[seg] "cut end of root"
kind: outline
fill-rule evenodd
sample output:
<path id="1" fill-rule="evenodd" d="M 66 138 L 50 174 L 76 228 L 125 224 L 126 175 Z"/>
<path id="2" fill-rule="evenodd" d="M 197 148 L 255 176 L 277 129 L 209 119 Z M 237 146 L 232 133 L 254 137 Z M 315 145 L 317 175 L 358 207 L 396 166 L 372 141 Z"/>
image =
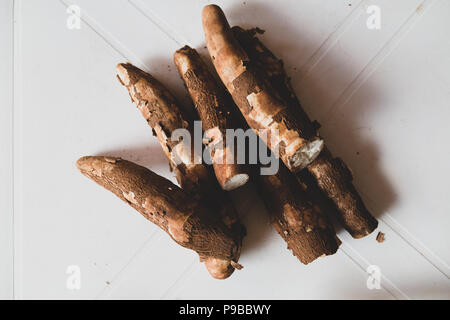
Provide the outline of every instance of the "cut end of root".
<path id="1" fill-rule="evenodd" d="M 230 191 L 238 188 L 244 185 L 248 182 L 249 178 L 248 174 L 237 174 L 227 180 L 223 187 L 224 190 L 226 191 Z"/>
<path id="2" fill-rule="evenodd" d="M 132 78 L 137 76 L 137 75 L 140 70 L 138 69 L 134 66 L 129 63 L 121 63 L 117 65 L 116 69 L 117 77 L 121 83 L 122 85 L 127 86 L 131 84 L 132 80 Z"/>
<path id="3" fill-rule="evenodd" d="M 299 171 L 303 169 L 316 159 L 322 150 L 324 146 L 324 141 L 318 138 L 318 139 L 308 142 L 303 146 L 293 155 L 288 159 L 289 163 L 289 169 L 295 172 Z"/>
<path id="4" fill-rule="evenodd" d="M 127 70 L 126 65 L 121 63 L 117 65 L 116 70 L 118 78 L 123 85 L 127 85 L 129 82 L 129 78 Z"/>
<path id="5" fill-rule="evenodd" d="M 346 228 L 349 233 L 351 234 L 354 239 L 360 239 L 365 237 L 372 233 L 378 226 L 378 221 L 372 216 L 370 214 L 367 210 L 366 213 L 366 217 L 365 215 L 364 225 L 359 227 L 360 228 L 350 229 Z"/>

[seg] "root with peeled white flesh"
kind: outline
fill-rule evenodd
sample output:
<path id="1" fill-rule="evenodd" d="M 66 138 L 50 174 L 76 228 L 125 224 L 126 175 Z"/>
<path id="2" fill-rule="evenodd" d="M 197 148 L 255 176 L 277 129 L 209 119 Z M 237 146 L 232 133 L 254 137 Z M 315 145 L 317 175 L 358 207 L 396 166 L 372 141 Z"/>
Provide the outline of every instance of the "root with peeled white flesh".
<path id="1" fill-rule="evenodd" d="M 276 152 L 291 172 L 300 171 L 315 159 L 322 149 L 323 145 L 315 130 L 309 126 L 309 119 L 295 108 L 290 108 L 287 102 L 281 99 L 268 80 L 266 75 L 260 71 L 252 59 L 243 49 L 235 38 L 222 10 L 217 5 L 208 5 L 203 8 L 202 18 L 207 47 L 217 72 L 239 108 L 249 126 L 259 133 L 264 131 L 270 133 L 271 139 L 266 139 L 266 135 L 260 135 L 272 151 Z"/>
<path id="2" fill-rule="evenodd" d="M 238 164 L 237 155 L 227 143 L 226 130 L 234 127 L 232 120 L 225 110 L 229 104 L 233 103 L 223 88 L 218 85 L 199 55 L 197 51 L 185 45 L 184 47 L 176 51 L 174 55 L 174 61 L 180 75 L 186 86 L 199 116 L 202 121 L 202 126 L 206 133 L 211 133 L 211 139 L 206 142 L 205 146 L 210 148 L 210 154 L 217 179 L 222 188 L 227 191 L 231 191 L 244 185 L 248 181 L 249 177 L 247 172 L 248 168 L 243 164 Z"/>

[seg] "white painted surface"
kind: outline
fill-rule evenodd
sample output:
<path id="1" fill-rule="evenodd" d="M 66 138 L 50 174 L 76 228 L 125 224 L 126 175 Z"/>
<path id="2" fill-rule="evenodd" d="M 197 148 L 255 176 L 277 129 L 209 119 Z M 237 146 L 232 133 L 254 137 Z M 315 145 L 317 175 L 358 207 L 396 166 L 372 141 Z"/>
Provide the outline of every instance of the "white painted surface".
<path id="1" fill-rule="evenodd" d="M 0 104 L 2 107 L 2 115 L 0 118 L 0 150 L 2 150 L 0 157 L 0 262 L 0 299 L 11 299 L 13 296 L 13 241 L 13 195 L 12 191 L 13 181 L 12 141 L 13 135 L 12 117 L 13 111 L 13 36 L 13 1 L 2 1 L 0 4 L 0 39 L 2 46 L 2 50 L 0 50 L 0 60 L 3 66 L 0 73 Z"/>
<path id="2" fill-rule="evenodd" d="M 338 235 L 344 242 L 338 254 L 304 267 L 292 256 L 281 239 L 270 227 L 264 207 L 251 186 L 232 194 L 250 234 L 245 239 L 241 263 L 246 267 L 224 282 L 211 279 L 195 254 L 175 245 L 166 235 L 116 198 L 81 176 L 74 167 L 74 162 L 80 155 L 95 154 L 117 155 L 140 163 L 173 180 L 158 144 L 114 76 L 115 64 L 128 60 L 152 73 L 170 87 L 184 103 L 188 100 L 172 62 L 172 53 L 187 42 L 205 52 L 200 18 L 201 8 L 209 1 L 91 0 L 17 0 L 1 2 L 1 59 L 9 62 L 0 77 L 2 110 L 1 124 L 2 162 L 0 252 L 0 297 L 30 298 L 99 299 L 136 298 L 140 299 L 179 298 L 334 298 L 363 299 L 450 298 L 450 251 L 448 190 L 450 154 L 446 147 L 450 138 L 449 118 L 450 84 L 450 43 L 448 39 L 450 4 L 445 0 L 313 1 L 219 1 L 233 25 L 258 26 L 268 32 L 261 38 L 284 61 L 305 109 L 323 125 L 322 132 L 331 150 L 353 168 L 357 188 L 370 208 L 380 220 L 379 230 L 386 233 L 386 241 L 380 244 L 375 241 L 376 232 L 365 239 L 355 240 L 341 230 Z M 379 265 L 383 276 L 381 290 L 367 290 L 365 269 L 370 265 Z M 80 30 L 68 30 L 66 7 L 74 3 L 80 6 L 83 21 Z M 374 4 L 381 8 L 381 30 L 368 30 L 366 7 Z M 81 271 L 81 290 L 68 290 L 66 269 L 69 265 L 78 265 Z M 13 239 L 12 169 L 14 163 L 14 247 Z M 12 30 L 13 1 L 16 21 Z M 13 247 L 14 251 L 14 291 L 13 286 Z M 14 161 L 9 151 L 14 146 Z"/>

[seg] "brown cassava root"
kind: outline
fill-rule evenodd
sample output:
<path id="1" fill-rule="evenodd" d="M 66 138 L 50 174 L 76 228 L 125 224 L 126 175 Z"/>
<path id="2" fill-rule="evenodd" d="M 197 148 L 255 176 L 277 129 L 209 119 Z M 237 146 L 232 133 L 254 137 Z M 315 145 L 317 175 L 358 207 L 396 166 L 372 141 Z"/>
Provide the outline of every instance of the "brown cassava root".
<path id="1" fill-rule="evenodd" d="M 81 173 L 113 193 L 134 208 L 146 218 L 168 233 L 173 240 L 182 246 L 195 251 L 199 254 L 201 260 L 210 268 L 215 267 L 221 263 L 228 265 L 228 261 L 237 261 L 239 255 L 240 243 L 220 219 L 199 201 L 195 199 L 168 180 L 143 167 L 120 158 L 99 156 L 95 157 L 81 157 L 76 164 Z"/>
<path id="2" fill-rule="evenodd" d="M 188 116 L 185 111 L 180 108 L 179 104 L 170 92 L 157 80 L 149 74 L 128 63 L 126 64 L 119 64 L 117 67 L 117 75 L 120 82 L 127 88 L 131 98 L 135 103 L 160 143 L 169 161 L 170 167 L 175 173 L 178 182 L 182 189 L 195 191 L 203 195 L 203 186 L 208 186 L 214 182 L 214 177 L 211 176 L 207 167 L 201 163 L 198 163 L 202 155 L 196 152 L 192 144 L 188 144 L 181 141 L 171 139 L 172 133 L 178 129 L 185 129 L 192 131 Z"/>
<path id="3" fill-rule="evenodd" d="M 174 131 L 181 128 L 186 129 L 193 138 L 192 120 L 184 109 L 180 108 L 179 104 L 170 92 L 157 80 L 149 74 L 130 64 L 118 64 L 117 69 L 117 74 L 120 81 L 128 90 L 131 97 L 156 136 L 169 160 L 170 166 L 175 173 L 177 180 L 181 187 L 193 197 L 203 202 L 217 214 L 231 231 L 238 243 L 237 255 L 234 261 L 212 260 L 207 261 L 206 265 L 213 278 L 224 279 L 230 276 L 236 268 L 242 267 L 237 263 L 239 256 L 242 240 L 245 230 L 239 221 L 237 213 L 230 199 L 220 188 L 211 169 L 201 162 L 201 154 L 197 153 L 192 143 L 190 144 L 185 141 L 173 141 L 171 138 Z"/>
<path id="4" fill-rule="evenodd" d="M 202 60 L 197 51 L 187 46 L 175 51 L 174 57 L 174 61 L 179 73 L 185 84 L 199 116 L 202 121 L 203 128 L 206 132 L 205 147 L 209 148 L 215 174 L 219 183 L 223 189 L 229 191 L 237 188 L 245 184 L 249 178 L 245 165 L 237 163 L 237 156 L 230 145 L 227 145 L 226 130 L 234 127 L 229 112 L 226 111 L 226 106 L 231 103 L 223 88 L 217 85 L 216 81 L 209 71 L 206 65 Z"/>
<path id="5" fill-rule="evenodd" d="M 307 172 L 303 171 L 297 173 L 297 179 L 311 188 L 315 188 L 310 183 L 306 183 L 308 176 L 312 176 L 318 186 L 321 190 L 332 202 L 333 208 L 331 210 L 339 219 L 347 231 L 355 238 L 360 238 L 366 236 L 376 229 L 378 222 L 370 213 L 365 206 L 360 196 L 352 184 L 353 177 L 350 171 L 345 164 L 340 158 L 334 158 L 326 146 L 319 156 L 311 163 L 307 167 Z M 308 131 L 313 130 L 319 126 L 317 123 L 313 123 L 306 114 L 301 105 L 291 85 L 290 80 L 285 71 L 283 66 L 283 62 L 279 59 L 266 47 L 261 42 L 256 36 L 256 33 L 261 31 L 254 29 L 246 31 L 239 27 L 233 27 L 232 29 L 236 38 L 258 69 L 265 73 L 265 77 L 268 78 L 272 86 L 280 96 L 283 99 L 288 102 L 291 108 L 295 108 L 301 113 L 303 118 L 308 120 L 304 124 Z"/>
<path id="6" fill-rule="evenodd" d="M 308 119 L 297 109 L 289 107 L 286 102 L 281 99 L 271 85 L 242 48 L 235 38 L 221 9 L 215 5 L 204 6 L 202 17 L 207 47 L 217 72 L 251 128 L 257 131 L 260 136 L 274 152 L 278 152 L 281 159 L 290 170 L 294 172 L 301 170 L 314 160 L 323 148 L 323 142 L 316 134 L 315 130 L 307 130 Z"/>
<path id="7" fill-rule="evenodd" d="M 320 207 L 314 204 L 307 198 L 306 193 L 302 191 L 295 178 L 283 164 L 279 164 L 281 165 L 277 174 L 269 176 L 255 175 L 255 177 L 258 182 L 258 186 L 270 215 L 273 226 L 288 245 L 288 247 L 292 252 L 302 263 L 307 264 L 320 257 L 335 254 L 341 242 L 336 236 L 334 229 L 327 216 L 322 212 Z"/>

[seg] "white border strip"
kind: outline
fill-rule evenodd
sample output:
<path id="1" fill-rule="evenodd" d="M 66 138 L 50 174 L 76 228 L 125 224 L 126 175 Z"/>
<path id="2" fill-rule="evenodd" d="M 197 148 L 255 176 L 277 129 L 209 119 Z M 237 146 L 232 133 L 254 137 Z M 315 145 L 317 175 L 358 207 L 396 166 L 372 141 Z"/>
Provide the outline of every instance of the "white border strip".
<path id="1" fill-rule="evenodd" d="M 0 44 L 3 48 L 0 51 L 0 59 L 5 68 L 0 74 L 0 104 L 2 108 L 2 115 L 0 118 L 0 148 L 2 151 L 0 159 L 0 262 L 0 299 L 13 299 L 14 295 L 14 260 L 13 221 L 13 159 L 12 155 L 13 145 L 13 105 L 14 101 L 13 94 L 13 67 L 14 63 L 13 52 L 14 36 L 13 17 L 14 4 L 13 0 L 0 1 Z"/>
<path id="2" fill-rule="evenodd" d="M 21 169 L 23 168 L 22 145 L 22 121 L 23 117 L 22 106 L 22 57 L 21 53 L 22 31 L 22 21 L 21 17 L 22 13 L 22 0 L 14 0 L 14 49 L 13 66 L 14 70 L 13 83 L 13 92 L 12 139 L 13 145 L 12 149 L 13 159 L 12 169 L 13 179 L 12 187 L 13 197 L 13 239 L 14 243 L 13 252 L 13 263 L 14 299 L 20 299 L 22 296 L 22 249 L 22 234 L 21 230 L 22 226 L 22 190 L 22 174 Z"/>

